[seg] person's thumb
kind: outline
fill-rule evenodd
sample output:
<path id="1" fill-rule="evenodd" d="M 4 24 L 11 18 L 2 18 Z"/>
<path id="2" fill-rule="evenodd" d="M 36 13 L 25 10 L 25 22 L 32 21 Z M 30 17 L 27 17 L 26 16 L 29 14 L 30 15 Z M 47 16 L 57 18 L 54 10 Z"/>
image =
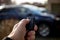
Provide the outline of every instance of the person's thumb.
<path id="1" fill-rule="evenodd" d="M 26 26 L 26 24 L 28 24 L 30 20 L 28 19 L 23 19 L 19 22 L 19 26 L 23 26 L 21 27 Z"/>

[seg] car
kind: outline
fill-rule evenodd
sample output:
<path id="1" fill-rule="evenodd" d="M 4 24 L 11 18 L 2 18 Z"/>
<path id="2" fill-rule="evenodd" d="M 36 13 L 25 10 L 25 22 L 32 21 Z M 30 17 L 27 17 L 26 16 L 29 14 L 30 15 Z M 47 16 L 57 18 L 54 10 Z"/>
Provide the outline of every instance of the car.
<path id="1" fill-rule="evenodd" d="M 24 18 L 27 18 L 29 16 L 34 15 L 35 19 L 35 22 L 38 27 L 38 31 L 37 31 L 36 35 L 44 37 L 49 37 L 47 36 L 53 35 L 54 31 L 53 32 L 54 29 L 53 24 L 54 26 L 55 15 L 49 13 L 47 9 L 43 7 L 39 7 L 32 5 L 4 5 L 6 6 L 2 6 L 2 8 L 0 10 L 0 20 L 8 19 L 13 18 L 20 20 Z"/>

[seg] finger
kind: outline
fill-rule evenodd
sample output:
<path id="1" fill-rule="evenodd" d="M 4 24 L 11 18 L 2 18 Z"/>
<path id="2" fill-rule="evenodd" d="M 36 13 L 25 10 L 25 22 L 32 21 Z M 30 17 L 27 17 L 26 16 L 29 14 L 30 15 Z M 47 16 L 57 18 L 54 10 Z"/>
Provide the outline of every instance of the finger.
<path id="1" fill-rule="evenodd" d="M 31 40 L 35 40 L 35 36 L 31 36 L 29 37 Z"/>
<path id="2" fill-rule="evenodd" d="M 31 36 L 26 38 L 29 40 L 35 40 L 35 36 Z"/>
<path id="3" fill-rule="evenodd" d="M 35 35 L 35 31 L 30 31 L 29 33 L 28 31 L 28 36 L 34 36 Z"/>
<path id="4" fill-rule="evenodd" d="M 26 39 L 31 40 L 35 40 L 35 31 L 30 31 L 28 34 L 28 38 Z"/>
<path id="5" fill-rule="evenodd" d="M 20 22 L 16 24 L 15 24 L 13 29 L 15 29 L 18 25 Z M 23 19 L 20 21 L 24 21 L 28 20 L 29 19 Z M 26 23 L 27 22 L 25 22 L 25 23 Z"/>
<path id="6" fill-rule="evenodd" d="M 18 23 L 14 25 L 13 29 L 15 29 L 18 25 Z"/>
<path id="7" fill-rule="evenodd" d="M 27 40 L 30 40 L 30 37 L 27 37 Z"/>
<path id="8" fill-rule="evenodd" d="M 34 29 L 36 32 L 38 28 L 37 25 L 35 25 Z"/>
<path id="9" fill-rule="evenodd" d="M 19 26 L 26 26 L 27 23 L 29 23 L 29 19 L 23 19 L 19 22 Z"/>

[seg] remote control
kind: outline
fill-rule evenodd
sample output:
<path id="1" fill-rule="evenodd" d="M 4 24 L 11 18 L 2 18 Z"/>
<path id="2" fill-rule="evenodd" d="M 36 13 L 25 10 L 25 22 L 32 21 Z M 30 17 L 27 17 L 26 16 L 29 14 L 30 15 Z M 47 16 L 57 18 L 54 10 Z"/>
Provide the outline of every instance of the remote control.
<path id="1" fill-rule="evenodd" d="M 35 20 L 34 16 L 30 16 L 27 18 L 31 20 L 30 21 L 26 26 L 27 34 L 26 32 L 25 38 L 25 40 L 27 40 L 26 36 L 27 37 L 29 35 L 27 35 L 29 31 L 34 30 Z"/>
<path id="2" fill-rule="evenodd" d="M 31 20 L 30 21 L 26 26 L 26 30 L 29 31 L 34 30 L 35 21 L 34 23 L 35 19 L 34 17 L 27 17 Z"/>

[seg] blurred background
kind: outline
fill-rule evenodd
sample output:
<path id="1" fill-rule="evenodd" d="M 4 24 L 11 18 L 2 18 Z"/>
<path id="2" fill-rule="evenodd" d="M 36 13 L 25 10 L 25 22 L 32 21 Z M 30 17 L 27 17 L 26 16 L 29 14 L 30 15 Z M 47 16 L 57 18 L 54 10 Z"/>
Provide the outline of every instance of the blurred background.
<path id="1" fill-rule="evenodd" d="M 16 5 L 25 4 L 29 4 L 34 5 L 39 7 L 43 7 L 49 10 L 49 12 L 52 12 L 52 14 L 56 14 L 58 18 L 59 16 L 60 18 L 60 0 L 0 0 L 0 6 L 5 5 Z M 2 20 L 0 18 L 0 40 L 4 37 L 8 35 L 11 31 L 14 25 L 18 22 L 19 22 L 19 20 L 11 18 L 12 19 L 8 19 Z M 60 40 L 60 39 L 59 39 L 60 37 L 58 38 L 57 39 L 55 38 L 45 38 L 43 39 L 42 37 L 40 38 L 35 39 L 38 40 L 55 40 Z M 0 13 L 0 15 L 1 15 L 1 14 Z M 60 25 L 59 24 L 59 26 L 60 26 Z"/>

